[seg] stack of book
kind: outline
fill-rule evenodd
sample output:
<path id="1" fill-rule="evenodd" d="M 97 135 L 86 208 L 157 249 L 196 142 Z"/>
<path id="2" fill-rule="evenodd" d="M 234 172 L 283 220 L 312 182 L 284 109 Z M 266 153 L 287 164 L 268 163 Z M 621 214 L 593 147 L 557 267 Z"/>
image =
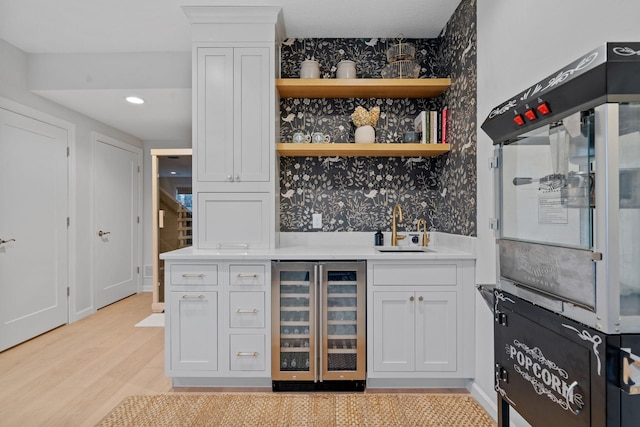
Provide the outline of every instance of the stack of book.
<path id="1" fill-rule="evenodd" d="M 447 106 L 439 110 L 422 111 L 414 118 L 414 130 L 421 133 L 421 143 L 426 144 L 433 144 L 448 143 L 447 138 L 448 111 Z"/>

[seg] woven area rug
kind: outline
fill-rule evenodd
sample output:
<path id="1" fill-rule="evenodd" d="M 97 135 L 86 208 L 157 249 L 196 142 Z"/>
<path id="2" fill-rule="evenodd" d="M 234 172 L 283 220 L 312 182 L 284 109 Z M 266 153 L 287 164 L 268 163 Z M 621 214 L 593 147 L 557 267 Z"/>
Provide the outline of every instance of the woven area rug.
<path id="1" fill-rule="evenodd" d="M 190 393 L 127 397 L 100 422 L 98 426 L 262 426 L 290 426 L 303 427 L 354 426 L 451 427 L 455 426 L 496 427 L 494 421 L 470 395 L 460 394 L 402 394 L 294 393 Z"/>

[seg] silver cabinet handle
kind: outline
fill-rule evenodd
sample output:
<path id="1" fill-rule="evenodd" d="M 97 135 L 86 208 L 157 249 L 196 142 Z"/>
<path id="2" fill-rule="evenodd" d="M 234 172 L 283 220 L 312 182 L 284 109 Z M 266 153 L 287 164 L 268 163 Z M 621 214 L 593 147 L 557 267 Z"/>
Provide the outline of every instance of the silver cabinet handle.
<path id="1" fill-rule="evenodd" d="M 233 182 L 233 177 L 231 175 L 227 175 L 226 180 L 229 182 Z"/>
<path id="2" fill-rule="evenodd" d="M 205 275 L 201 273 L 200 274 L 190 273 L 184 273 L 182 276 L 182 277 L 187 278 L 201 278 L 205 277 Z"/>
<path id="3" fill-rule="evenodd" d="M 13 241 L 13 242 L 17 241 L 15 239 L 11 239 L 5 240 L 0 238 L 0 244 L 3 244 L 8 243 Z"/>
<path id="4" fill-rule="evenodd" d="M 245 313 L 256 314 L 258 311 L 258 309 L 254 309 L 256 308 L 252 309 L 236 309 L 236 313 L 240 313 L 241 314 Z"/>
<path id="5" fill-rule="evenodd" d="M 106 231 L 106 232 L 101 230 L 98 232 L 98 236 L 102 237 L 103 236 L 111 234 L 110 232 Z"/>
<path id="6" fill-rule="evenodd" d="M 200 299 L 200 300 L 204 299 L 204 295 L 200 295 L 196 296 L 192 295 L 184 295 L 183 294 L 182 299 Z"/>
<path id="7" fill-rule="evenodd" d="M 237 276 L 239 278 L 256 278 L 260 276 L 257 274 L 242 273 L 238 273 Z"/>
<path id="8" fill-rule="evenodd" d="M 258 357 L 259 353 L 257 352 L 237 352 L 236 355 L 238 357 Z"/>
<path id="9" fill-rule="evenodd" d="M 234 181 L 236 182 L 240 182 L 241 180 L 239 175 L 236 175 Z"/>

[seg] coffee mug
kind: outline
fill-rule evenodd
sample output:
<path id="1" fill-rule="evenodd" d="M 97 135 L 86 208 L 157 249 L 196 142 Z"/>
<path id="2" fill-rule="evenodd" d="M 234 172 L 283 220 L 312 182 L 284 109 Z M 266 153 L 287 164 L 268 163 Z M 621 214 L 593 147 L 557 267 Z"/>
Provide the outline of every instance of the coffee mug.
<path id="1" fill-rule="evenodd" d="M 326 143 L 330 142 L 330 137 L 328 134 L 324 134 L 320 132 L 313 132 L 311 136 L 311 142 L 316 143 Z"/>
<path id="2" fill-rule="evenodd" d="M 295 143 L 307 143 L 311 142 L 311 136 L 302 132 L 296 132 L 293 134 L 292 141 Z"/>

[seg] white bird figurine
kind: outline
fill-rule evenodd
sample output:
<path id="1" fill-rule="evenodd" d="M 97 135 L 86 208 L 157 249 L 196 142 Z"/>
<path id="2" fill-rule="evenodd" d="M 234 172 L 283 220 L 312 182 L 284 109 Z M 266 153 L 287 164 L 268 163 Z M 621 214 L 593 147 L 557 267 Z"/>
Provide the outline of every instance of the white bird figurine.
<path id="1" fill-rule="evenodd" d="M 441 197 L 446 197 L 447 191 L 447 189 L 446 186 L 440 194 Z"/>

